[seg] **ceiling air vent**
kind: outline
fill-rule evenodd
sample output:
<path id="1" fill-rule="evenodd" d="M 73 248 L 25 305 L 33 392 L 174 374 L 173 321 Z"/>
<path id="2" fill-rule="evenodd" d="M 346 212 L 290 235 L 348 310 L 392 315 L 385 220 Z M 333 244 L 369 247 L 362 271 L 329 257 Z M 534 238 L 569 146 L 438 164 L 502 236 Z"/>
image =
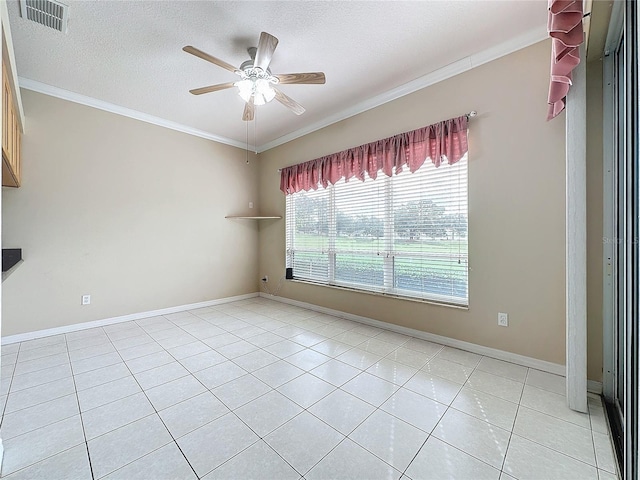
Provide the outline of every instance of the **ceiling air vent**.
<path id="1" fill-rule="evenodd" d="M 67 32 L 68 6 L 59 2 L 52 0 L 20 0 L 21 12 L 21 16 L 24 18 L 65 33 Z"/>

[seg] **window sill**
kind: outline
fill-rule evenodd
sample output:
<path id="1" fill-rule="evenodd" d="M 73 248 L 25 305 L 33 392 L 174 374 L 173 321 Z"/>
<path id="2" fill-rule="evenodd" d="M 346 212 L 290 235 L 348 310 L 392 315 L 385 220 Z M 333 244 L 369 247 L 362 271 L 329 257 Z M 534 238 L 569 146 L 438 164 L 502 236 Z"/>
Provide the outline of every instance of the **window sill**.
<path id="1" fill-rule="evenodd" d="M 437 306 L 446 307 L 462 310 L 469 310 L 469 306 L 460 304 L 441 302 L 436 300 L 424 299 L 392 294 L 389 294 L 350 287 L 328 284 L 293 278 L 293 279 L 286 281 L 297 283 L 334 289 L 350 292 L 364 294 L 392 299 L 412 302 Z"/>
<path id="2" fill-rule="evenodd" d="M 258 220 L 279 219 L 283 218 L 280 216 L 246 216 L 228 215 L 230 216 L 225 216 L 226 219 L 241 219 Z"/>

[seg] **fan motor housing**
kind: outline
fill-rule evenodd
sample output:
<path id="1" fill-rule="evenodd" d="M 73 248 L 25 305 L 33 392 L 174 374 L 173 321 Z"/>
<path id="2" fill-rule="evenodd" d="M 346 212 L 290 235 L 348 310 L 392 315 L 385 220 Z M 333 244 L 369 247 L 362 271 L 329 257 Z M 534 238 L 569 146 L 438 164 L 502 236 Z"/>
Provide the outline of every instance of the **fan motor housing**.
<path id="1" fill-rule="evenodd" d="M 243 62 L 240 66 L 239 70 L 244 71 L 246 70 L 254 67 L 255 58 L 257 50 L 257 48 L 255 47 L 248 47 L 247 51 L 250 57 L 250 59 Z M 267 68 L 266 73 L 270 76 L 272 75 L 271 72 L 270 68 Z"/>
<path id="2" fill-rule="evenodd" d="M 249 68 L 253 68 L 254 62 L 254 61 L 255 60 L 251 59 L 243 62 L 240 67 L 240 70 L 243 71 Z"/>

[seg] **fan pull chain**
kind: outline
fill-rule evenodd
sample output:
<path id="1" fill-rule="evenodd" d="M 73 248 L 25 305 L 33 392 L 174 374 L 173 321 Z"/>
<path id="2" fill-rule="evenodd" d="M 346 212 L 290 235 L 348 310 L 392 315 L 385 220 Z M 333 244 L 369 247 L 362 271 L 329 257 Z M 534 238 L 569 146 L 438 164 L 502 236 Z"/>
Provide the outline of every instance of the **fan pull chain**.
<path id="1" fill-rule="evenodd" d="M 257 156 L 257 133 L 256 135 L 257 127 L 257 109 L 255 109 L 254 114 L 254 152 Z"/>
<path id="2" fill-rule="evenodd" d="M 246 163 L 248 166 L 249 162 L 249 147 L 248 142 L 249 132 L 249 128 L 248 121 L 245 122 L 246 126 Z"/>

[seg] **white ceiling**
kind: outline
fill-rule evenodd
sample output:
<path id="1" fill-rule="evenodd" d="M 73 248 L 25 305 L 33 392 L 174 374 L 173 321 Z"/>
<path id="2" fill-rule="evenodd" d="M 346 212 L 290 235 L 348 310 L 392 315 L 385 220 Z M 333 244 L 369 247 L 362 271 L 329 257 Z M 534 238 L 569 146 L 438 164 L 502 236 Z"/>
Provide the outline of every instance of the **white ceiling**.
<path id="1" fill-rule="evenodd" d="M 282 85 L 281 90 L 303 105 L 307 111 L 298 117 L 276 101 L 257 108 L 256 142 L 264 149 L 420 87 L 425 78 L 442 77 L 437 71 L 461 59 L 489 59 L 483 52 L 507 52 L 545 38 L 547 0 L 475 1 L 385 1 L 363 2 L 339 1 L 266 1 L 262 2 L 198 1 L 65 1 L 70 7 L 68 33 L 64 34 L 21 18 L 17 0 L 9 0 L 8 5 L 18 74 L 24 87 L 50 91 L 63 96 L 77 94 L 95 99 L 102 106 L 109 104 L 134 111 L 129 114 L 164 120 L 226 143 L 244 145 L 247 127 L 241 118 L 244 103 L 233 89 L 197 96 L 189 94 L 188 89 L 236 80 L 237 76 L 180 50 L 189 44 L 237 66 L 248 58 L 247 47 L 255 46 L 261 30 L 269 32 L 280 40 L 271 64 L 273 73 L 326 72 L 326 85 Z M 253 145 L 254 125 L 250 126 L 250 141 Z"/>

